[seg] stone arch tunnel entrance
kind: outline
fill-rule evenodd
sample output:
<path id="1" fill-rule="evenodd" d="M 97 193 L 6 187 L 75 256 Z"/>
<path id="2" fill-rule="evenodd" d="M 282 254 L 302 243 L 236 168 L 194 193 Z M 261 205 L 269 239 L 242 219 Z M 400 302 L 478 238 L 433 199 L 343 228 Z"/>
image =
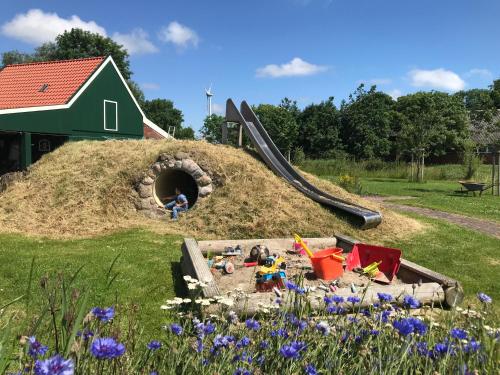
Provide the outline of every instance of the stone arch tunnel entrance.
<path id="1" fill-rule="evenodd" d="M 163 205 L 169 202 L 175 194 L 175 189 L 179 188 L 182 194 L 186 195 L 190 209 L 195 205 L 199 194 L 198 186 L 194 178 L 190 174 L 178 169 L 168 169 L 161 172 L 156 178 L 154 185 L 154 195 L 159 204 Z"/>

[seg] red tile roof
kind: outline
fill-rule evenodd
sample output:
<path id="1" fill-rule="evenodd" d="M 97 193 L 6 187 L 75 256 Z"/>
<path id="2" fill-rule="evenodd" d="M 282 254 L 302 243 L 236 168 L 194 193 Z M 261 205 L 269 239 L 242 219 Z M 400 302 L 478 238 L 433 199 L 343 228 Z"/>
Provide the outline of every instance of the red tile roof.
<path id="1" fill-rule="evenodd" d="M 71 98 L 101 64 L 106 59 L 103 57 L 92 58 L 58 61 L 42 62 L 23 64 L 9 65 L 0 70 L 0 109 L 27 108 L 25 107 L 60 105 L 66 104 Z M 40 91 L 44 84 L 48 85 L 44 92 Z"/>

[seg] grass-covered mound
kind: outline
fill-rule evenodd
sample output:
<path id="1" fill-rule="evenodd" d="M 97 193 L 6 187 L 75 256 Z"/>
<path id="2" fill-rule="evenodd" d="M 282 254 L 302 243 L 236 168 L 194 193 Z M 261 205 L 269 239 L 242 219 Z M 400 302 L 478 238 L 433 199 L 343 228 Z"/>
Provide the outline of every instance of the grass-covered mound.
<path id="1" fill-rule="evenodd" d="M 382 211 L 384 221 L 378 228 L 367 231 L 360 231 L 321 206 L 307 198 L 269 170 L 258 158 L 247 152 L 227 146 L 213 145 L 204 142 L 138 141 L 85 141 L 68 143 L 44 157 L 31 168 L 25 178 L 15 183 L 0 195 L 0 231 L 54 237 L 85 237 L 128 228 L 148 228 L 156 232 L 189 235 L 199 238 L 220 238 L 271 237 L 288 236 L 294 231 L 306 236 L 329 236 L 337 232 L 379 241 L 404 237 L 421 229 L 421 225 L 415 221 L 382 208 L 351 194 L 331 183 L 307 175 L 311 182 L 339 197 L 370 208 Z M 179 151 L 185 152 L 207 172 L 213 177 L 215 189 L 208 199 L 202 200 L 177 222 L 150 219 L 135 210 L 134 204 L 137 194 L 133 187 L 135 183 L 163 151 L 173 155 Z"/>

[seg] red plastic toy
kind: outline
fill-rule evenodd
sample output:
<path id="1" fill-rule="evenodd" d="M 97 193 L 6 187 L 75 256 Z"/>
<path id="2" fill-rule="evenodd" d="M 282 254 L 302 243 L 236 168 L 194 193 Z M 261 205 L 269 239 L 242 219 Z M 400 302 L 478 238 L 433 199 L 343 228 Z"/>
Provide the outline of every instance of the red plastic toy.
<path id="1" fill-rule="evenodd" d="M 375 277 L 376 280 L 381 282 L 390 283 L 398 271 L 401 263 L 401 250 L 397 249 L 378 246 L 358 243 L 354 245 L 352 252 L 347 255 L 346 262 L 346 269 L 351 271 L 355 268 L 363 268 L 375 262 L 383 261 L 378 267 L 382 274 L 381 277 Z"/>

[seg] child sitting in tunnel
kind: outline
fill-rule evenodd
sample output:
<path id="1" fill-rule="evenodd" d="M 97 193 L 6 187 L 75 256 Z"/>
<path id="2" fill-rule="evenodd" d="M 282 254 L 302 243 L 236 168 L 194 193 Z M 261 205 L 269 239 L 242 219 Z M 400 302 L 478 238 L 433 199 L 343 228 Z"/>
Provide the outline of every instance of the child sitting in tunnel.
<path id="1" fill-rule="evenodd" d="M 167 210 L 172 210 L 172 220 L 177 220 L 179 212 L 184 212 L 188 210 L 189 204 L 188 206 L 188 201 L 185 195 L 181 193 L 180 189 L 177 186 L 175 189 L 175 195 L 166 197 L 163 199 L 168 200 L 174 199 L 164 206 Z"/>

